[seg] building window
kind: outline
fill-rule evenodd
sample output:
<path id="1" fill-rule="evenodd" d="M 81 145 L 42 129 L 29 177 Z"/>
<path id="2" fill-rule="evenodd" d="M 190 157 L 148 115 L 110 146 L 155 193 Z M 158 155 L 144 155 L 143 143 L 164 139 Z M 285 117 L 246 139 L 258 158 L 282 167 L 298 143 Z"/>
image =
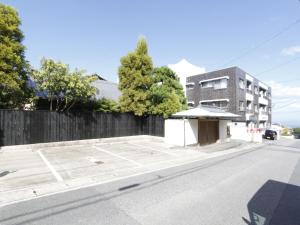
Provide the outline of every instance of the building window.
<path id="1" fill-rule="evenodd" d="M 267 93 L 265 89 L 261 88 L 259 88 L 260 95 L 258 96 L 262 97 L 266 97 L 267 95 Z"/>
<path id="2" fill-rule="evenodd" d="M 262 113 L 263 114 L 267 112 L 266 107 L 266 106 L 261 104 L 259 107 L 260 109 L 260 113 Z"/>
<path id="3" fill-rule="evenodd" d="M 227 88 L 228 82 L 228 78 L 220 78 L 222 79 L 217 79 L 205 81 L 202 82 L 201 80 L 200 83 L 202 88 L 210 88 L 219 89 L 223 89 Z"/>
<path id="4" fill-rule="evenodd" d="M 224 110 L 228 109 L 228 101 L 222 100 L 220 101 L 200 101 L 201 106 L 210 107 L 214 107 L 222 109 L 226 109 Z"/>
<path id="5" fill-rule="evenodd" d="M 245 111 L 244 101 L 240 101 L 239 104 L 239 110 L 241 111 Z"/>
<path id="6" fill-rule="evenodd" d="M 214 84 L 214 89 L 220 89 L 227 88 L 227 79 L 219 79 L 221 80 L 216 80 Z"/>
<path id="7" fill-rule="evenodd" d="M 213 82 L 202 82 L 201 85 L 202 88 L 208 88 L 213 87 Z"/>
<path id="8" fill-rule="evenodd" d="M 245 88 L 245 84 L 243 79 L 240 78 L 239 81 L 239 86 L 242 90 L 243 89 Z"/>
<path id="9" fill-rule="evenodd" d="M 247 101 L 247 110 L 251 110 L 252 108 L 252 102 L 251 101 Z"/>
<path id="10" fill-rule="evenodd" d="M 194 101 L 190 101 L 186 104 L 188 104 L 188 107 L 194 107 Z"/>
<path id="11" fill-rule="evenodd" d="M 247 79 L 247 91 L 252 92 L 252 85 L 251 81 L 248 81 Z"/>
<path id="12" fill-rule="evenodd" d="M 257 96 L 258 94 L 258 87 L 256 86 L 254 86 L 254 92 Z"/>
<path id="13" fill-rule="evenodd" d="M 272 112 L 272 111 L 271 107 L 268 108 L 269 114 L 273 113 Z"/>
<path id="14" fill-rule="evenodd" d="M 186 88 L 189 89 L 193 89 L 195 84 L 194 82 L 189 82 L 187 83 L 186 84 Z"/>

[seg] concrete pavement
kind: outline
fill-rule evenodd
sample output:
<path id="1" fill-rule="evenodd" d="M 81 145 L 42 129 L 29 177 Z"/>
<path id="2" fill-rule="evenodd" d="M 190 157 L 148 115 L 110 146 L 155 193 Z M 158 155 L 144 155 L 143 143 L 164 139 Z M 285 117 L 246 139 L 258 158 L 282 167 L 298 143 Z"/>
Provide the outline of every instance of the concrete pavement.
<path id="1" fill-rule="evenodd" d="M 150 224 L 176 224 L 216 225 L 225 224 L 231 225 L 250 224 L 282 224 L 292 225 L 299 224 L 299 206 L 300 166 L 299 162 L 300 150 L 300 140 L 281 140 L 267 144 L 263 147 L 236 152 L 192 163 L 109 183 L 58 194 L 10 205 L 0 208 L 0 225 L 16 224 L 41 224 L 45 225 L 66 224 L 76 225 L 81 224 Z"/>
<path id="2" fill-rule="evenodd" d="M 218 156 L 220 154 L 228 154 L 233 151 L 239 151 L 241 147 L 245 148 L 250 147 L 244 143 L 235 142 L 219 144 L 203 147 L 192 147 L 184 148 L 171 146 L 164 143 L 162 138 L 146 136 L 136 136 L 134 137 L 112 138 L 104 139 L 59 143 L 39 144 L 35 145 L 17 146 L 5 148 L 0 153 L 0 164 L 3 171 L 0 176 L 0 206 L 11 202 L 34 198 L 45 195 L 96 184 L 114 181 L 120 179 L 184 164 L 209 158 Z"/>

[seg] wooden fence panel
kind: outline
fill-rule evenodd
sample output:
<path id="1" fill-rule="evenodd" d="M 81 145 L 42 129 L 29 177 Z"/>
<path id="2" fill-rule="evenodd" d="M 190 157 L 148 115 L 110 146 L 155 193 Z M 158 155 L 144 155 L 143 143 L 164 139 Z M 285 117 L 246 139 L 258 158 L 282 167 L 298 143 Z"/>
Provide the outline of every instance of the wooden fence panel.
<path id="1" fill-rule="evenodd" d="M 82 112 L 78 111 L 66 113 L 61 113 L 46 111 L 29 111 L 7 110 L 0 110 L 0 146 L 27 144 L 53 142 L 88 139 L 114 137 L 138 135 L 143 135 L 164 136 L 164 120 L 161 116 L 148 115 L 150 116 L 139 117 L 129 113 L 111 113 L 89 112 Z"/>

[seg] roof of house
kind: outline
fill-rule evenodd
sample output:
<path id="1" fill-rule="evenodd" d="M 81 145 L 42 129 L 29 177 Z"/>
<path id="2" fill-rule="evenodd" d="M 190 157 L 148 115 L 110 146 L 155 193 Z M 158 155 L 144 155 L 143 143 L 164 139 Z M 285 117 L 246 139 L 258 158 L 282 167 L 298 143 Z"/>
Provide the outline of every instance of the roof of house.
<path id="1" fill-rule="evenodd" d="M 198 107 L 183 111 L 173 114 L 172 117 L 179 117 L 196 118 L 202 117 L 213 118 L 233 118 L 240 117 L 240 115 L 235 115 L 237 114 L 230 113 L 218 108 L 212 107 L 205 107 L 202 106 Z"/>
<path id="2" fill-rule="evenodd" d="M 96 80 L 92 85 L 98 89 L 96 92 L 96 99 L 99 99 L 104 98 L 113 100 L 117 101 L 121 94 L 120 90 L 118 89 L 118 85 L 119 84 L 104 80 Z"/>

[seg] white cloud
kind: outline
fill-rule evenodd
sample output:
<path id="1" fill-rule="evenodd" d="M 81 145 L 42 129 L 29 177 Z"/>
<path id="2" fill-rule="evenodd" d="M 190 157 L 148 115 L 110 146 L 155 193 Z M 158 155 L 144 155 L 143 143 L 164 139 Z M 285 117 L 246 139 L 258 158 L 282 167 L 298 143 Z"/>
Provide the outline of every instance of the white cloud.
<path id="1" fill-rule="evenodd" d="M 285 85 L 281 83 L 273 81 L 270 81 L 269 84 L 272 88 L 272 92 L 273 100 L 272 98 L 273 104 L 273 112 L 276 113 L 277 111 L 284 112 L 299 110 L 299 114 L 300 112 L 300 85 L 292 85 L 294 86 L 289 85 Z"/>
<path id="2" fill-rule="evenodd" d="M 269 84 L 272 88 L 273 97 L 284 98 L 299 98 L 300 100 L 300 85 L 296 85 L 292 86 L 288 85 L 285 85 L 279 82 L 274 81 L 270 81 Z"/>
<path id="3" fill-rule="evenodd" d="M 300 106 L 300 85 L 286 85 L 282 83 L 273 81 L 268 82 L 268 83 L 272 88 L 272 121 L 275 122 L 279 122 L 287 125 L 300 126 L 299 122 Z"/>
<path id="4" fill-rule="evenodd" d="M 300 46 L 291 46 L 293 47 L 286 48 L 281 51 L 282 54 L 285 55 L 293 56 L 300 53 Z"/>

